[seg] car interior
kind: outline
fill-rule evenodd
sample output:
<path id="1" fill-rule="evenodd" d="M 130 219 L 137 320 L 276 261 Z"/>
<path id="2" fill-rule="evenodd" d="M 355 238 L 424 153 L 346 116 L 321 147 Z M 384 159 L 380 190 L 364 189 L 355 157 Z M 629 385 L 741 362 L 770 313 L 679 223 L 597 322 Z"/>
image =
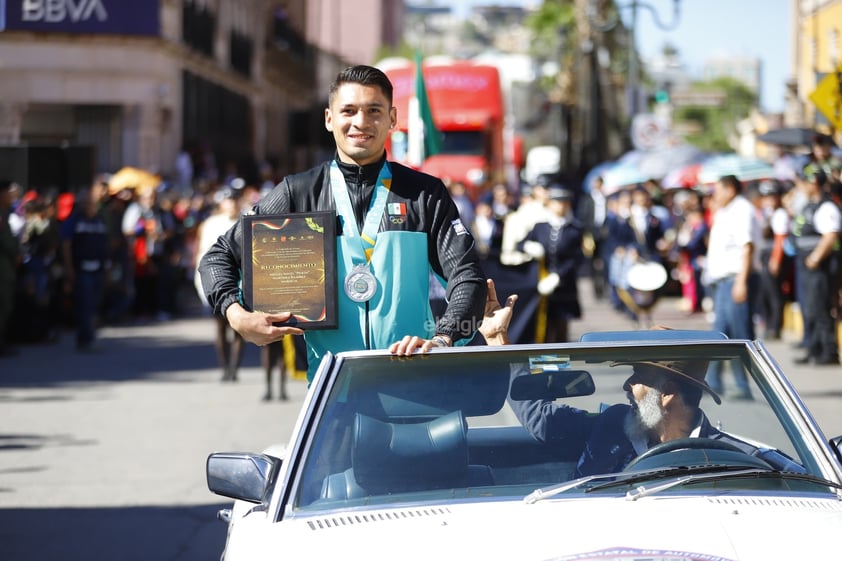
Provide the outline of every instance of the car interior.
<path id="1" fill-rule="evenodd" d="M 618 361 L 688 358 L 706 360 L 741 361 L 749 371 L 756 398 L 752 403 L 716 403 L 706 396 L 700 405 L 713 425 L 731 435 L 751 443 L 758 451 L 751 455 L 701 440 L 675 450 L 660 451 L 652 458 L 639 458 L 637 469 L 665 468 L 676 463 L 720 462 L 725 465 L 808 472 L 816 469 L 798 426 L 790 422 L 772 384 L 766 382 L 744 346 L 723 344 L 684 345 L 649 347 L 642 343 L 622 347 L 596 344 L 588 348 L 528 349 L 467 352 L 457 357 L 445 352 L 407 358 L 364 354 L 344 359 L 331 392 L 323 403 L 319 424 L 314 426 L 295 500 L 295 509 L 317 509 L 340 503 L 352 504 L 420 500 L 445 494 L 452 497 L 508 496 L 521 497 L 533 489 L 571 481 L 581 450 L 556 442 L 539 442 L 520 424 L 509 405 L 510 400 L 547 400 L 596 415 L 612 404 L 629 402 L 622 383 L 631 373 L 631 367 L 618 365 Z"/>

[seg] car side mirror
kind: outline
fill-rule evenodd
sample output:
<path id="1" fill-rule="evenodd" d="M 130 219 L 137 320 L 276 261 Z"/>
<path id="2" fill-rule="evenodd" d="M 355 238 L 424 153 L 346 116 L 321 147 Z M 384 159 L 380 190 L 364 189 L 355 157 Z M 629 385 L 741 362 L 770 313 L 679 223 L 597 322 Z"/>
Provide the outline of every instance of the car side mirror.
<path id="1" fill-rule="evenodd" d="M 206 470 L 207 482 L 209 490 L 216 494 L 226 497 L 258 504 L 262 503 L 265 499 L 274 475 L 281 465 L 281 461 L 277 458 L 263 454 L 241 453 L 215 453 L 208 456 Z"/>

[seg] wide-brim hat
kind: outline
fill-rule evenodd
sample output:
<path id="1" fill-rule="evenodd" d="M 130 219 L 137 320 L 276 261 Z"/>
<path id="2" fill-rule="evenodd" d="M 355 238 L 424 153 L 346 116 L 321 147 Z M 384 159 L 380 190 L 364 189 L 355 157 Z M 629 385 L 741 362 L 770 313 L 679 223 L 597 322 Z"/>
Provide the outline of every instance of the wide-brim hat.
<path id="1" fill-rule="evenodd" d="M 669 375 L 675 376 L 696 386 L 709 394 L 717 404 L 721 404 L 721 398 L 707 383 L 705 379 L 708 367 L 708 361 L 699 359 L 700 360 L 675 360 L 653 361 L 616 361 L 611 363 L 610 366 L 629 365 L 643 365 L 658 369 Z"/>

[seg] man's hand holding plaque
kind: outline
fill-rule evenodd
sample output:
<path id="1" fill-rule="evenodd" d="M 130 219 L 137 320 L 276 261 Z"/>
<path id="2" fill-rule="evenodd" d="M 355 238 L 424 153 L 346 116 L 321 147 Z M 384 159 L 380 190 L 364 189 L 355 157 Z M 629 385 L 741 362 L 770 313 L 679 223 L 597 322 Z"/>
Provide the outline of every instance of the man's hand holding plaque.
<path id="1" fill-rule="evenodd" d="M 243 295 L 246 310 L 264 313 L 243 321 L 287 326 L 305 329 L 329 329 L 337 327 L 335 212 L 311 212 L 279 215 L 248 215 L 243 217 Z M 261 325 L 249 325 L 259 333 Z M 269 337 L 272 330 L 264 334 Z"/>
<path id="2" fill-rule="evenodd" d="M 273 314 L 258 312 L 253 313 L 249 312 L 239 304 L 233 304 L 226 310 L 226 317 L 232 328 L 236 331 L 247 341 L 259 346 L 264 346 L 281 340 L 286 335 L 303 335 L 303 330 L 297 327 L 293 327 L 285 324 L 290 321 L 292 315 L 288 312 Z"/>

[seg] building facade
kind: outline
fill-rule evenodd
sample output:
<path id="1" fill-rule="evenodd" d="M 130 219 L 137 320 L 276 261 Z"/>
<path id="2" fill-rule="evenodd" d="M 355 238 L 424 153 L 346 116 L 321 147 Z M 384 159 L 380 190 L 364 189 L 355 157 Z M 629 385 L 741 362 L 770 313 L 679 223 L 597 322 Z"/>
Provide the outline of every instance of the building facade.
<path id="1" fill-rule="evenodd" d="M 7 149 L 0 158 L 1 171 L 31 188 L 75 189 L 87 183 L 92 173 L 111 172 L 129 164 L 172 177 L 177 156 L 185 148 L 193 154 L 198 173 L 249 176 L 264 162 L 271 162 L 280 174 L 308 166 L 324 140 L 312 118 L 312 107 L 326 98 L 325 78 L 346 63 L 367 62 L 388 32 L 401 30 L 383 24 L 377 33 L 359 33 L 360 27 L 351 27 L 362 40 L 353 50 L 351 35 L 339 42 L 319 25 L 326 16 L 322 5 L 329 0 L 94 0 L 7 0 L 0 15 L 0 146 Z M 401 7 L 403 2 L 366 0 L 355 12 L 380 23 L 379 4 Z"/>
<path id="2" fill-rule="evenodd" d="M 793 79 L 789 87 L 789 97 L 787 107 L 787 123 L 796 126 L 813 126 L 824 129 L 840 129 L 841 117 L 835 126 L 819 109 L 811 97 L 825 77 L 838 71 L 842 71 L 842 54 L 842 0 L 792 0 L 793 26 L 793 50 L 792 71 Z M 834 99 L 825 99 L 823 104 L 832 107 L 842 103 L 842 82 L 839 82 Z"/>

